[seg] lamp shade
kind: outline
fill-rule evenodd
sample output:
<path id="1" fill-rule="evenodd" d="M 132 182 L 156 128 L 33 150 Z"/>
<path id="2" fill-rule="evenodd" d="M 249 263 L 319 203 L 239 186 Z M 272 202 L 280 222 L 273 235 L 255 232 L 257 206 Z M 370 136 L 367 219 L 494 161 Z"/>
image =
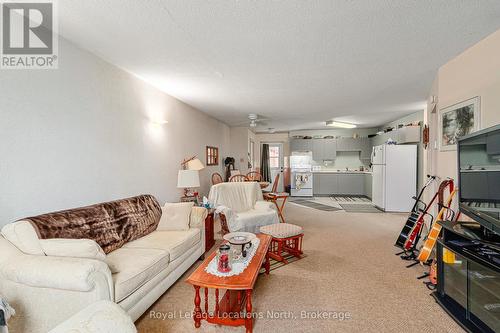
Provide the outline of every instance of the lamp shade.
<path id="1" fill-rule="evenodd" d="M 189 170 L 196 170 L 198 171 L 204 169 L 204 165 L 203 164 L 198 158 L 195 158 L 187 162 L 186 168 Z"/>
<path id="2" fill-rule="evenodd" d="M 189 188 L 198 187 L 200 186 L 199 173 L 197 170 L 179 170 L 178 173 L 178 183 L 177 187 L 180 188 Z"/>

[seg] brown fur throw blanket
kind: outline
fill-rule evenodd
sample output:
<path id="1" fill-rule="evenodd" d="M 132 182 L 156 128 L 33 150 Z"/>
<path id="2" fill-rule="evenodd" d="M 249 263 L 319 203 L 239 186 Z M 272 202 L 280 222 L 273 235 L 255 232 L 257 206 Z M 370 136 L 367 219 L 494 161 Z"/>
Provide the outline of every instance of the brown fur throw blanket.
<path id="1" fill-rule="evenodd" d="M 150 233 L 156 229 L 162 213 L 160 205 L 153 195 L 141 195 L 135 197 L 79 208 L 45 214 L 25 219 L 30 221 L 37 232 L 40 239 L 61 238 L 79 239 L 83 238 L 95 240 L 106 254 L 121 247 L 126 243 L 144 236 Z"/>

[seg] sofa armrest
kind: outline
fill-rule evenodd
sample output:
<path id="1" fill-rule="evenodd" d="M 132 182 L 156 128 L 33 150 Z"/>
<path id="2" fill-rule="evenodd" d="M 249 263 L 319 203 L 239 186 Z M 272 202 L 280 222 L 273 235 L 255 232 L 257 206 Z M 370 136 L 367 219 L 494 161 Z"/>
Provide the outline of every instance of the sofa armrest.
<path id="1" fill-rule="evenodd" d="M 131 333 L 137 332 L 133 322 L 129 315 L 118 305 L 110 301 L 99 301 L 88 306 L 59 325 L 48 333 L 89 332 L 108 332 Z"/>
<path id="2" fill-rule="evenodd" d="M 33 255 L 21 255 L 5 263 L 0 269 L 0 276 L 10 281 L 29 286 L 34 287 L 87 292 L 95 289 L 104 299 L 114 300 L 114 288 L 110 270 L 107 264 L 100 260 L 80 258 L 43 256 Z"/>
<path id="3" fill-rule="evenodd" d="M 256 201 L 254 208 L 257 210 L 267 210 L 274 209 L 275 205 L 271 202 L 265 201 Z"/>

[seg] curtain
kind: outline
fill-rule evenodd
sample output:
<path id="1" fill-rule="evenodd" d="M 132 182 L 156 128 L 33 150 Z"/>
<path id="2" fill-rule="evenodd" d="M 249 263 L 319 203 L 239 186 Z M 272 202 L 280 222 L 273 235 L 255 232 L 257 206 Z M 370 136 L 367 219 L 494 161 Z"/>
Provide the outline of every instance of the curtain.
<path id="1" fill-rule="evenodd" d="M 271 182 L 271 177 L 269 161 L 269 145 L 267 144 L 262 144 L 261 159 L 260 170 L 262 174 L 263 180 L 264 181 Z"/>

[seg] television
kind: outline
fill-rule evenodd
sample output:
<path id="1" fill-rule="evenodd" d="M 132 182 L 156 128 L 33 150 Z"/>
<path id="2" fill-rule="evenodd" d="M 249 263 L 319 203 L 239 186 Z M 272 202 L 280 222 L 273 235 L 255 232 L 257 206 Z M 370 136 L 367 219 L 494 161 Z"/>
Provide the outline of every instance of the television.
<path id="1" fill-rule="evenodd" d="M 500 125 L 481 130 L 458 139 L 458 171 L 459 193 L 459 208 L 461 213 L 466 215 L 478 222 L 489 231 L 494 233 L 500 236 Z"/>

